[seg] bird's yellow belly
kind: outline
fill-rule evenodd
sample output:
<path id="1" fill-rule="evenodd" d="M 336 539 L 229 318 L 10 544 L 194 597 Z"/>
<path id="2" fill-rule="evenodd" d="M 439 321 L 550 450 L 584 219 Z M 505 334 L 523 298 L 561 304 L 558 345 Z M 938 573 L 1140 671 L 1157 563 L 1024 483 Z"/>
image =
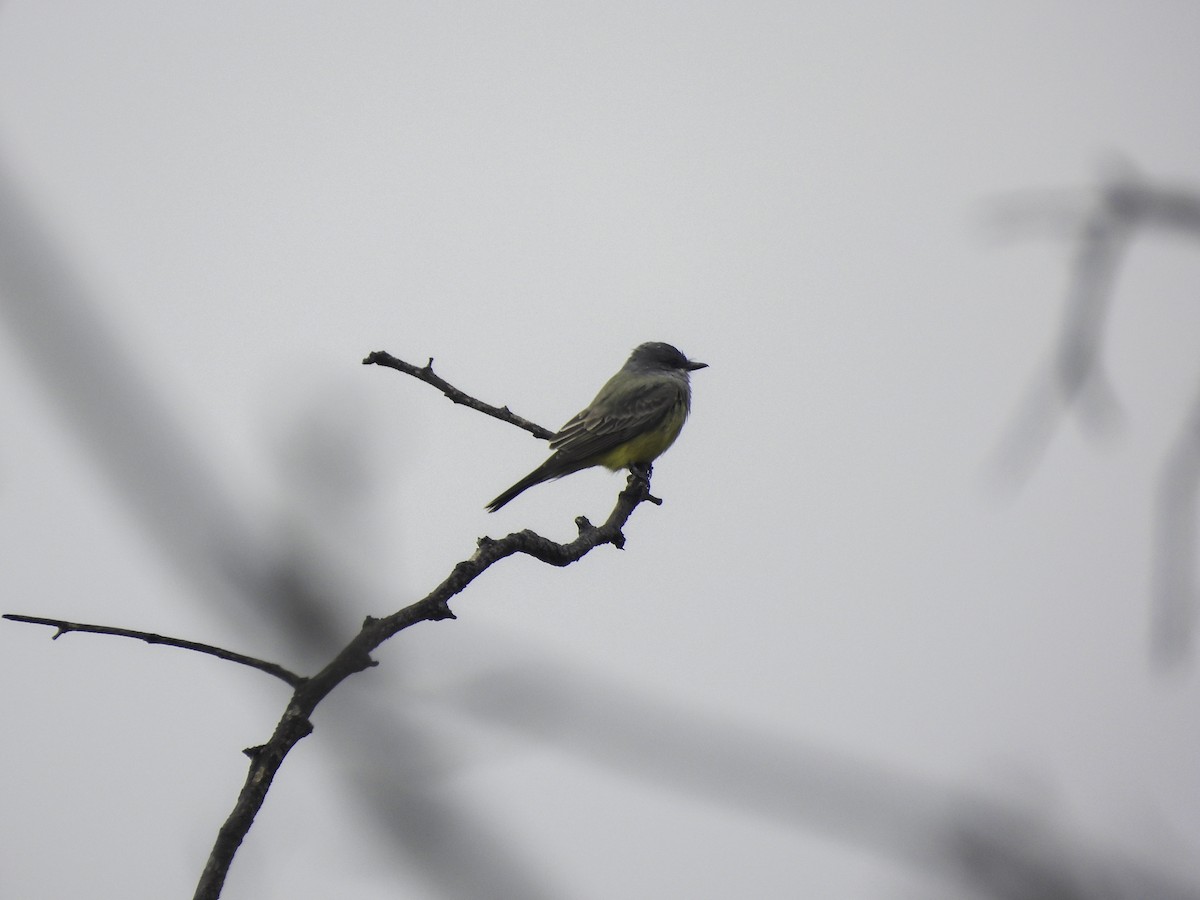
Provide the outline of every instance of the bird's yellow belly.
<path id="1" fill-rule="evenodd" d="M 610 451 L 599 459 L 596 463 L 615 471 L 636 463 L 649 464 L 668 449 L 677 438 L 687 417 L 687 407 L 680 403 L 665 420 L 656 429 L 634 438 Z"/>

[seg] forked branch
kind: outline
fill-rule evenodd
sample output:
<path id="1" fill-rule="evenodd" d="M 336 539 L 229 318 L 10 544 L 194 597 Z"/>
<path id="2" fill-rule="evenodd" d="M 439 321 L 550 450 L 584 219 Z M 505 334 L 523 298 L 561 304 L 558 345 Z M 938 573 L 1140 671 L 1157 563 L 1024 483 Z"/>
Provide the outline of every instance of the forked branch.
<path id="1" fill-rule="evenodd" d="M 558 543 L 527 529 L 498 539 L 479 537 L 474 554 L 455 565 L 448 577 L 424 598 L 382 618 L 368 617 L 351 641 L 317 674 L 306 678 L 276 664 L 211 645 L 141 631 L 15 614 L 4 615 L 5 620 L 56 627 L 54 639 L 71 632 L 115 635 L 190 650 L 261 670 L 284 681 L 294 689 L 282 716 L 268 742 L 245 751 L 252 762 L 234 808 L 221 827 L 195 892 L 195 900 L 215 900 L 219 897 L 234 856 L 260 810 L 276 774 L 293 746 L 312 731 L 311 716 L 317 705 L 348 677 L 376 664 L 371 655 L 386 639 L 419 622 L 456 618 L 448 603 L 486 569 L 511 555 L 526 554 L 548 564 L 562 567 L 577 561 L 593 549 L 603 545 L 624 546 L 623 527 L 640 502 L 662 502 L 650 494 L 650 467 L 634 467 L 608 519 L 597 527 L 582 517 L 575 519 L 579 535 L 570 542 Z M 495 407 L 471 397 L 432 372 L 432 361 L 419 368 L 378 350 L 362 362 L 385 366 L 409 374 L 439 389 L 453 401 L 514 425 L 546 440 L 554 433 L 513 413 L 506 407 Z"/>

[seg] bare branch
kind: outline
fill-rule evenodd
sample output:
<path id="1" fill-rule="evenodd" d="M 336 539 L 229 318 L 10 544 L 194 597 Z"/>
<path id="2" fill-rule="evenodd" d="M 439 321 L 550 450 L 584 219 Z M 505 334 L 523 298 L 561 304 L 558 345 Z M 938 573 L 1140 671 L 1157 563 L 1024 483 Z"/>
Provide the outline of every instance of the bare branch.
<path id="1" fill-rule="evenodd" d="M 151 644 L 157 644 L 190 650 L 247 666 L 269 674 L 284 681 L 292 687 L 297 689 L 306 679 L 277 664 L 207 644 L 146 632 L 116 627 L 69 622 L 62 620 L 15 614 L 3 614 L 4 619 L 17 622 L 50 626 L 58 629 L 51 639 L 56 640 L 63 635 L 72 632 L 100 634 L 132 638 Z"/>
<path id="2" fill-rule="evenodd" d="M 448 603 L 491 565 L 520 552 L 560 568 L 579 560 L 594 548 L 607 544 L 623 549 L 625 539 L 622 530 L 635 508 L 644 501 L 660 502 L 649 493 L 650 469 L 630 473 L 629 479 L 608 519 L 598 528 L 582 517 L 576 519 L 578 538 L 562 545 L 527 529 L 498 539 L 479 538 L 475 554 L 457 564 L 447 578 L 426 597 L 382 619 L 368 617 L 359 632 L 321 672 L 297 686 L 269 742 L 246 751 L 252 760 L 243 788 L 230 815 L 222 826 L 196 890 L 193 900 L 215 900 L 219 897 L 233 857 L 252 824 L 281 765 L 293 746 L 313 731 L 310 716 L 317 705 L 345 679 L 376 664 L 370 654 L 393 635 L 420 622 L 456 618 Z"/>
<path id="3" fill-rule="evenodd" d="M 431 357 L 425 366 L 418 367 L 397 358 L 384 351 L 373 351 L 363 361 L 363 365 L 378 365 L 392 368 L 410 375 L 435 387 L 454 403 L 463 405 L 523 429 L 543 440 L 548 440 L 554 436 L 554 432 L 511 412 L 507 406 L 497 407 L 485 403 L 469 395 L 450 384 L 432 371 L 433 360 Z"/>

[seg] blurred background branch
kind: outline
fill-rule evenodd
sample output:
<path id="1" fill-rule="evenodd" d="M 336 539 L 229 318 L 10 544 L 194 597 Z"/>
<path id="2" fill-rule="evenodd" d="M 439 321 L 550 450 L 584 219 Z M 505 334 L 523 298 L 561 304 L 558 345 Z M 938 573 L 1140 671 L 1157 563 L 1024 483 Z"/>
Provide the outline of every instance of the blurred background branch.
<path id="1" fill-rule="evenodd" d="M 890 769 L 867 760 L 748 727 L 733 719 L 682 708 L 589 671 L 543 661 L 490 671 L 477 678 L 448 688 L 440 699 L 449 709 L 591 762 L 594 766 L 688 797 L 773 820 L 798 832 L 811 831 L 883 855 L 915 870 L 935 873 L 969 897 L 1009 900 L 1199 900 L 1200 889 L 1182 873 L 1174 874 L 1074 835 L 1069 824 L 1001 800 Z"/>
<path id="2" fill-rule="evenodd" d="M 56 629 L 53 640 L 72 632 L 125 637 L 142 641 L 146 643 L 185 649 L 259 670 L 278 678 L 294 688 L 305 679 L 277 664 L 211 645 L 147 632 L 111 626 L 78 623 L 55 619 L 17 614 L 3 614 L 2 618 L 16 622 L 45 625 Z"/>
<path id="3" fill-rule="evenodd" d="M 1136 174 L 1128 164 L 1120 164 L 1091 192 L 1032 192 L 997 203 L 991 222 L 1001 234 L 1073 232 L 1075 245 L 1061 328 L 1047 372 L 1034 380 L 1003 441 L 997 459 L 1001 475 L 1010 482 L 1023 483 L 1044 453 L 1057 426 L 1067 412 L 1074 411 L 1090 434 L 1109 432 L 1120 418 L 1120 408 L 1103 363 L 1104 331 L 1108 322 L 1117 278 L 1132 239 L 1144 234 L 1167 230 L 1200 241 L 1200 193 L 1180 187 L 1157 184 Z M 1195 642 L 1197 595 L 1197 518 L 1200 514 L 1200 398 L 1198 394 L 1186 415 L 1179 435 L 1160 469 L 1154 533 L 1154 561 L 1151 582 L 1151 661 L 1165 668 L 1177 667 L 1192 657 Z"/>

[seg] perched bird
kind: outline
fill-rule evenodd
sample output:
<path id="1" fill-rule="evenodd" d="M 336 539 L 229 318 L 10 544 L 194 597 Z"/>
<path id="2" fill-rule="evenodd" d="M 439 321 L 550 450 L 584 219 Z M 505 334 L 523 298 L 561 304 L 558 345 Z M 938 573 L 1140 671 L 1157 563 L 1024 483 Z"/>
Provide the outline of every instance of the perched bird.
<path id="1" fill-rule="evenodd" d="M 637 347 L 624 365 L 601 389 L 589 406 L 569 420 L 548 443 L 554 454 L 544 463 L 489 503 L 487 509 L 494 512 L 534 485 L 601 464 L 613 471 L 638 466 L 648 466 L 675 441 L 690 411 L 690 372 L 706 367 L 706 363 L 688 360 L 675 346 L 660 342 L 648 342 Z"/>

